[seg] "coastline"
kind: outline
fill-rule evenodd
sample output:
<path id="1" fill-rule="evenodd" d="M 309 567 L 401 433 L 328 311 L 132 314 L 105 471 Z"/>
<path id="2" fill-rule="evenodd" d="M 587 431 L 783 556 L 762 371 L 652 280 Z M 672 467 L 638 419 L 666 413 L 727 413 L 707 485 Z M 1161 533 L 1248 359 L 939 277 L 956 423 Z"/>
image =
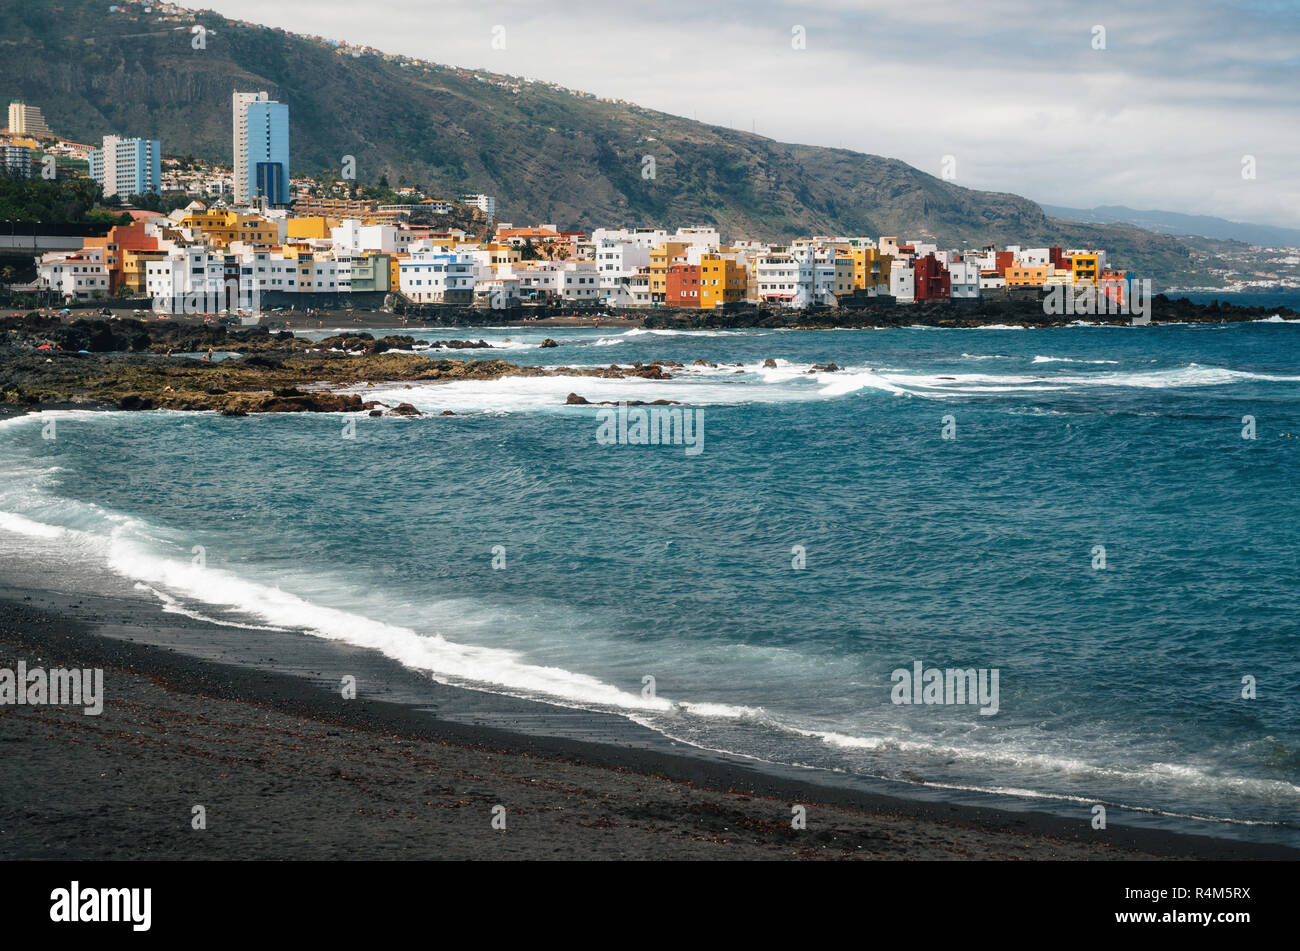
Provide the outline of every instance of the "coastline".
<path id="1" fill-rule="evenodd" d="M 289 332 L 272 332 L 265 326 L 236 329 L 194 321 L 70 320 L 33 314 L 0 318 L 6 360 L 0 368 L 0 406 L 25 412 L 63 408 L 109 407 L 125 410 L 216 410 L 227 416 L 288 412 L 365 412 L 371 415 L 422 415 L 406 402 L 395 406 L 337 391 L 341 387 L 408 381 L 425 383 L 513 376 L 632 377 L 669 380 L 682 363 L 662 359 L 604 366 L 520 366 L 499 358 L 500 348 L 473 338 L 475 326 L 461 328 L 470 338 L 437 341 L 444 348 L 475 359 L 452 359 L 415 350 L 415 338 L 409 333 L 379 337 L 359 328 L 312 341 Z M 868 329 L 914 326 L 916 318 L 890 312 L 894 323 L 879 323 L 880 311 L 863 311 L 853 324 L 836 315 L 821 323 L 816 313 L 798 318 L 798 324 L 758 312 L 726 315 L 663 313 L 644 318 L 641 325 L 653 331 L 780 329 L 805 330 Z M 1069 326 L 1062 320 L 1015 321 L 999 309 L 978 320 L 940 316 L 967 310 L 936 305 L 925 309 L 934 319 L 923 324 L 944 329 Z M 1226 314 L 1216 306 L 1190 305 L 1195 323 L 1289 320 L 1279 314 L 1264 316 L 1266 308 L 1237 308 Z M 172 356 L 174 348 L 184 354 L 222 351 L 236 358 L 212 362 Z M 1157 321 L 1169 323 L 1188 316 L 1187 307 L 1157 308 Z M 542 348 L 560 346 L 548 338 Z M 1281 308 L 1291 318 L 1297 312 Z"/>
<path id="2" fill-rule="evenodd" d="M 1094 832 L 1082 807 L 1079 819 L 900 796 L 836 784 L 834 778 L 681 747 L 624 719 L 436 683 L 376 653 L 308 635 L 228 627 L 170 614 L 143 598 L 48 590 L 25 581 L 0 588 L 0 665 L 104 667 L 104 713 L 92 718 L 71 707 L 0 707 L 0 735 L 11 764 L 0 787 L 0 852 L 7 859 L 437 858 L 770 859 L 1297 859 L 1300 852 L 1283 846 L 1117 825 Z M 344 700 L 336 687 L 343 672 L 357 677 L 357 700 Z M 188 826 L 193 804 L 205 805 L 209 827 L 200 834 Z M 807 807 L 807 829 L 790 828 L 795 803 Z M 507 831 L 491 829 L 492 807 L 506 807 Z"/>

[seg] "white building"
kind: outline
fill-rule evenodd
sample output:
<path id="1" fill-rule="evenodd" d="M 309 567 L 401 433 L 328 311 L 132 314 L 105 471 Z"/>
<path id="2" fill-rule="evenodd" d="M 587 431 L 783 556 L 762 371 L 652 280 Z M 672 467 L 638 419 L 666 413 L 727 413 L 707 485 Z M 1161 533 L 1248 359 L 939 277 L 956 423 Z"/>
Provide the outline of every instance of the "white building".
<path id="1" fill-rule="evenodd" d="M 493 196 L 482 194 L 462 194 L 459 199 L 461 203 L 467 205 L 477 208 L 481 211 L 490 219 L 495 219 L 496 204 Z"/>
<path id="2" fill-rule="evenodd" d="M 501 309 L 517 306 L 520 302 L 520 290 L 518 277 L 495 277 L 476 283 L 474 293 L 475 302 L 494 309 Z"/>
<path id="3" fill-rule="evenodd" d="M 260 295 L 268 291 L 291 293 L 337 293 L 351 291 L 352 255 L 337 255 L 327 250 L 286 256 L 280 252 L 242 242 L 232 242 L 227 249 L 220 251 L 197 245 L 173 248 L 164 259 L 146 262 L 146 291 L 153 298 L 155 310 L 172 313 L 215 313 L 234 308 L 257 309 Z"/>
<path id="4" fill-rule="evenodd" d="M 796 308 L 808 307 L 813 295 L 813 275 L 811 259 L 805 255 L 801 261 L 790 252 L 766 252 L 758 255 L 754 266 L 756 275 L 755 285 L 758 302 L 777 303 Z"/>
<path id="5" fill-rule="evenodd" d="M 890 276 L 890 293 L 899 303 L 913 303 L 915 299 L 915 275 L 912 261 L 895 258 L 892 262 Z"/>
<path id="6" fill-rule="evenodd" d="M 346 219 L 340 225 L 331 229 L 331 240 L 335 250 L 357 254 L 366 251 L 370 251 L 393 254 L 407 252 L 412 245 L 413 237 L 411 231 L 391 225 L 364 225 L 357 219 Z"/>
<path id="7" fill-rule="evenodd" d="M 666 240 L 687 243 L 693 245 L 717 249 L 721 242 L 720 234 L 715 228 L 678 228 L 675 234 Z"/>
<path id="8" fill-rule="evenodd" d="M 107 296 L 109 292 L 109 278 L 104 259 L 104 248 L 89 248 L 73 251 L 57 251 L 44 254 L 37 261 L 37 285 L 42 288 L 57 291 L 65 298 L 88 300 Z"/>
<path id="9" fill-rule="evenodd" d="M 527 265 L 515 265 L 509 268 L 510 273 L 519 279 L 519 292 L 523 300 L 553 298 L 575 301 L 596 302 L 603 296 L 595 261 L 565 261 L 561 262 L 539 262 Z"/>
<path id="10" fill-rule="evenodd" d="M 431 199 L 426 199 L 416 203 L 410 203 L 381 205 L 377 208 L 380 213 L 395 214 L 403 214 L 410 216 L 421 214 L 443 215 L 450 214 L 453 209 L 453 205 L 450 201 Z M 404 192 L 399 189 L 399 194 Z"/>
<path id="11" fill-rule="evenodd" d="M 665 229 L 616 229 L 596 228 L 591 235 L 591 240 L 596 243 L 606 240 L 638 245 L 650 250 L 669 240 L 673 240 Z"/>
<path id="12" fill-rule="evenodd" d="M 241 284 L 255 288 L 259 291 L 298 292 L 315 289 L 307 287 L 299 288 L 299 262 L 297 257 L 286 258 L 281 254 L 265 249 L 232 245 L 232 249 L 238 247 L 240 266 Z M 342 276 L 335 279 L 341 284 Z M 343 270 L 340 263 L 337 270 Z M 347 289 L 340 286 L 340 290 Z"/>
<path id="13" fill-rule="evenodd" d="M 31 149 L 26 146 L 5 144 L 0 146 L 0 171 L 12 177 L 31 178 Z"/>
<path id="14" fill-rule="evenodd" d="M 472 255 L 455 252 L 428 249 L 412 251 L 409 257 L 399 262 L 399 290 L 410 300 L 417 303 L 472 303 L 476 279 L 477 263 Z"/>
<path id="15" fill-rule="evenodd" d="M 40 108 L 27 105 L 19 100 L 13 100 L 9 103 L 8 112 L 8 131 L 13 135 L 36 137 L 52 137 L 53 134 L 46 123 Z"/>
<path id="16" fill-rule="evenodd" d="M 600 280 L 600 286 L 607 289 L 615 287 L 625 278 L 636 273 L 637 269 L 650 266 L 651 245 L 640 241 L 629 241 L 618 238 L 601 237 L 593 239 L 595 260 Z"/>
<path id="17" fill-rule="evenodd" d="M 980 295 L 981 279 L 980 268 L 977 262 L 971 261 L 955 261 L 947 265 L 950 278 L 950 299 L 977 299 Z"/>
<path id="18" fill-rule="evenodd" d="M 611 287 L 603 288 L 605 302 L 612 307 L 648 307 L 652 306 L 651 283 L 649 267 L 640 269 L 635 273 L 622 277 Z"/>
<path id="19" fill-rule="evenodd" d="M 103 197 L 142 195 L 161 192 L 161 150 L 159 141 L 136 138 L 124 138 L 111 135 L 102 137 L 102 148 L 88 153 L 89 176 L 102 186 Z"/>
<path id="20" fill-rule="evenodd" d="M 224 252 L 218 253 L 200 244 L 176 249 L 163 259 L 146 261 L 146 292 L 152 298 L 154 311 L 168 313 L 212 313 L 221 311 L 227 302 L 226 289 L 226 264 Z"/>
<path id="21" fill-rule="evenodd" d="M 298 292 L 331 293 L 339 291 L 339 263 L 333 256 L 318 253 L 298 256 Z"/>

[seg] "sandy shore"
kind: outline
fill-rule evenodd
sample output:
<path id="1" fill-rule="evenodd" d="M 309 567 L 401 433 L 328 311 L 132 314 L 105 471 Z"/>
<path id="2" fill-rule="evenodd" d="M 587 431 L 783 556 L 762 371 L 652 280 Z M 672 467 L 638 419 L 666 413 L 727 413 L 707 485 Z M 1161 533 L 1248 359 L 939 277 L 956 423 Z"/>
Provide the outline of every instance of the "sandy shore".
<path id="1" fill-rule="evenodd" d="M 143 600 L 0 587 L 0 667 L 103 667 L 106 702 L 100 717 L 67 707 L 0 706 L 0 744 L 7 768 L 0 772 L 0 857 L 10 859 L 494 858 L 607 859 L 1014 859 L 1297 858 L 1295 850 L 1142 829 L 1092 830 L 1086 820 L 899 799 L 761 772 L 750 762 L 667 753 L 622 720 L 440 685 L 368 651 L 301 635 L 252 631 L 163 614 Z M 346 700 L 336 688 L 343 670 L 357 677 L 357 699 Z M 559 717 L 570 737 L 586 732 L 602 742 L 554 738 Z M 792 806 L 806 807 L 807 828 L 792 829 Z M 205 808 L 207 829 L 190 828 L 195 805 Z M 494 808 L 504 807 L 505 831 L 492 828 Z M 205 657 L 176 648 L 200 642 Z"/>

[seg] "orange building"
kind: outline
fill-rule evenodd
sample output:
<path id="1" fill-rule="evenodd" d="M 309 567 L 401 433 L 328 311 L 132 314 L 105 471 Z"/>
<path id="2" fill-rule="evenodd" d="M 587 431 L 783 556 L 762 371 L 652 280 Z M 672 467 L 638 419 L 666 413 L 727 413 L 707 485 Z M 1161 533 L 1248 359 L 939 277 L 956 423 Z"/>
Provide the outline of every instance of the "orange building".
<path id="1" fill-rule="evenodd" d="M 105 266 L 109 277 L 109 294 L 116 294 L 124 284 L 134 291 L 143 291 L 143 264 L 139 264 L 138 252 L 158 252 L 158 240 L 145 234 L 145 221 L 138 221 L 128 225 L 116 225 L 111 228 L 106 236 L 99 238 L 89 237 L 83 240 L 83 249 L 98 248 L 103 249 Z M 125 264 L 128 256 L 132 263 L 132 280 L 125 280 Z M 138 286 L 133 286 L 133 282 L 138 282 Z"/>
<path id="2" fill-rule="evenodd" d="M 703 254 L 698 270 L 700 282 L 699 306 L 704 309 L 712 309 L 728 303 L 738 303 L 746 298 L 747 272 L 745 266 L 737 264 L 735 260 L 715 254 Z"/>
<path id="3" fill-rule="evenodd" d="M 1055 277 L 1055 269 L 1052 265 L 1036 266 L 1030 266 L 1012 265 L 1005 270 L 1006 287 L 1024 286 L 1029 287 L 1042 287 L 1049 279 Z"/>

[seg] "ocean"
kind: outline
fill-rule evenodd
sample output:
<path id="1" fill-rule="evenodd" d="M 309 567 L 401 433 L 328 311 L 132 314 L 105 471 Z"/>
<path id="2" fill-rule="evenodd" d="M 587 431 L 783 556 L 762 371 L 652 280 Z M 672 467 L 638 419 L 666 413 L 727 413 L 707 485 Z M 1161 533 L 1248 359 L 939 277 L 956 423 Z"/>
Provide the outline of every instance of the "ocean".
<path id="1" fill-rule="evenodd" d="M 1300 469 L 1300 322 L 1273 320 L 1231 325 L 810 331 L 474 328 L 500 350 L 428 353 L 544 366 L 679 361 L 669 380 L 550 377 L 356 387 L 367 398 L 414 404 L 426 416 L 375 419 L 304 413 L 231 419 L 196 413 L 67 412 L 0 420 L 0 549 L 58 562 L 69 576 L 124 578 L 160 609 L 235 624 L 291 629 L 375 649 L 442 682 L 624 716 L 682 744 L 838 777 L 868 777 L 954 797 L 990 793 L 1087 819 L 1095 803 L 1159 824 L 1300 845 L 1300 614 L 1296 611 Z M 598 440 L 603 407 L 565 404 L 570 392 L 592 401 L 678 400 L 699 426 L 700 449 Z M 996 713 L 988 703 L 899 703 L 898 674 L 919 666 L 997 673 Z"/>
<path id="2" fill-rule="evenodd" d="M 1209 304 L 1215 301 L 1225 304 L 1232 304 L 1237 306 L 1270 307 L 1286 307 L 1300 312 L 1300 291 L 1290 290 L 1275 291 L 1233 292 L 1172 292 L 1167 295 L 1172 299 L 1183 298 L 1197 304 Z"/>

